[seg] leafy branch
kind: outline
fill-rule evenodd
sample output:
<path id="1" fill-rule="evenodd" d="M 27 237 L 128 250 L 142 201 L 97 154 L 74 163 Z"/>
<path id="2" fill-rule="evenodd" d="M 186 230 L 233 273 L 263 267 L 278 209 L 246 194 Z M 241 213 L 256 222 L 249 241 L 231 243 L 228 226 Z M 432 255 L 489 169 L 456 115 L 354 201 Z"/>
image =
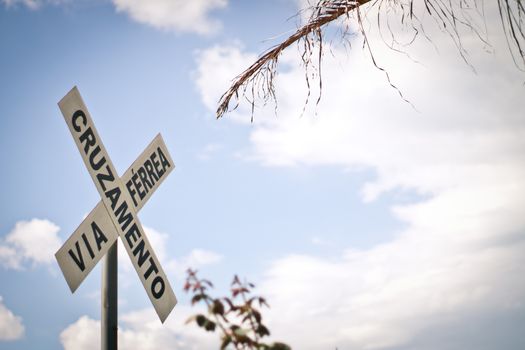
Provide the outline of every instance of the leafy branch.
<path id="1" fill-rule="evenodd" d="M 213 298 L 208 292 L 214 285 L 208 280 L 199 278 L 195 270 L 188 269 L 184 291 L 192 294 L 191 304 L 204 303 L 207 307 L 208 313 L 192 315 L 185 323 L 195 322 L 200 328 L 213 333 L 218 328 L 221 334 L 221 344 L 220 349 L 226 349 L 230 344 L 235 349 L 290 350 L 289 346 L 283 343 L 277 342 L 269 344 L 262 342 L 262 338 L 270 335 L 269 329 L 263 324 L 261 311 L 262 307 L 269 307 L 264 297 L 251 295 L 254 284 L 247 282 L 242 282 L 236 275 L 231 284 L 230 297 Z"/>

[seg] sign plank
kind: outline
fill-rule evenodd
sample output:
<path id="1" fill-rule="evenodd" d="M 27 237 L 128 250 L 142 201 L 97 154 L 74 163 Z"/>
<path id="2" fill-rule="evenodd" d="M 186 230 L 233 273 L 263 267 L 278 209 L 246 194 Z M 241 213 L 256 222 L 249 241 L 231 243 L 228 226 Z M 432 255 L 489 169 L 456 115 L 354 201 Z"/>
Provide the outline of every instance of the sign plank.
<path id="1" fill-rule="evenodd" d="M 113 225 L 109 214 L 101 200 L 59 250 L 55 255 L 59 265 L 71 291 L 74 292 L 98 262 L 118 238 L 118 234 Z M 137 212 L 141 209 L 167 176 L 175 167 L 160 133 L 158 134 L 123 175 L 121 179 L 131 197 Z M 168 159 L 169 164 L 163 172 L 157 172 L 154 166 L 161 154 Z"/>
<path id="2" fill-rule="evenodd" d="M 124 244 L 125 248 L 160 319 L 163 323 L 176 304 L 177 300 L 169 282 L 145 234 L 144 230 L 136 213 L 133 201 L 124 184 L 118 176 L 109 156 L 97 132 L 91 117 L 76 87 L 75 87 L 58 103 L 61 111 L 91 176 L 113 223 Z M 169 161 L 161 157 L 155 165 L 157 171 L 165 170 Z"/>

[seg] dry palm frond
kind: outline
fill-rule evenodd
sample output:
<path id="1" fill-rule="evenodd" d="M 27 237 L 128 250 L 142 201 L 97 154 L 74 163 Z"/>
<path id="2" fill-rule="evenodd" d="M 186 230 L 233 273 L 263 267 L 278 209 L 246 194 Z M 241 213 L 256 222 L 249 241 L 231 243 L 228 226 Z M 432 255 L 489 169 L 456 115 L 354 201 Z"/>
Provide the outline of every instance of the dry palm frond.
<path id="1" fill-rule="evenodd" d="M 308 9 L 311 14 L 306 23 L 284 41 L 270 49 L 259 58 L 247 69 L 235 78 L 229 89 L 221 96 L 217 110 L 217 119 L 230 110 L 230 103 L 233 97 L 238 102 L 232 109 L 238 106 L 240 95 L 246 97 L 251 104 L 253 118 L 256 96 L 265 102 L 270 99 L 276 100 L 274 81 L 277 71 L 278 60 L 283 51 L 295 43 L 304 42 L 302 57 L 306 70 L 310 67 L 315 49 L 318 54 L 319 83 L 321 84 L 321 60 L 323 49 L 323 32 L 327 25 L 341 18 L 354 19 L 363 38 L 363 45 L 369 52 L 374 65 L 385 73 L 388 82 L 400 95 L 406 101 L 401 92 L 391 81 L 387 71 L 377 65 L 363 24 L 370 9 L 375 8 L 377 13 L 377 26 L 385 44 L 393 50 L 401 51 L 403 47 L 411 44 L 419 34 L 432 42 L 432 38 L 427 35 L 422 20 L 422 16 L 430 16 L 442 31 L 450 37 L 464 61 L 469 65 L 468 54 L 461 41 L 465 30 L 475 34 L 483 44 L 489 45 L 485 28 L 479 27 L 486 17 L 483 0 L 318 0 L 316 4 Z M 521 70 L 525 70 L 525 15 L 524 0 L 497 0 L 501 22 L 510 51 L 516 65 Z M 412 39 L 405 44 L 400 43 L 392 28 L 394 19 L 401 27 L 412 31 Z M 341 33 L 344 38 L 350 31 L 348 24 Z M 365 13 L 360 7 L 369 2 L 368 9 Z M 384 26 L 388 33 L 388 40 L 383 37 Z M 310 92 L 310 82 L 306 73 L 306 84 Z M 250 90 L 250 96 L 245 95 Z"/>
<path id="2" fill-rule="evenodd" d="M 523 0 L 498 0 L 498 5 L 501 21 L 507 41 L 509 49 L 517 67 L 523 70 L 525 65 L 525 27 L 524 23 L 525 17 L 525 9 Z"/>
<path id="3" fill-rule="evenodd" d="M 313 34 L 322 42 L 322 35 L 321 30 L 323 26 L 350 12 L 370 0 L 352 1 L 340 0 L 342 1 L 333 1 L 323 0 L 320 1 L 307 24 L 303 26 L 281 43 L 268 51 L 264 54 L 246 70 L 236 78 L 230 88 L 221 96 L 217 113 L 217 118 L 222 117 L 229 109 L 230 100 L 234 97 L 238 100 L 240 92 L 245 93 L 249 84 L 252 84 L 252 97 L 251 101 L 252 107 L 252 118 L 253 120 L 254 96 L 254 88 L 261 83 L 262 95 L 265 100 L 269 98 L 275 98 L 275 90 L 273 84 L 273 80 L 275 76 L 278 59 L 282 52 L 291 45 L 308 37 Z"/>

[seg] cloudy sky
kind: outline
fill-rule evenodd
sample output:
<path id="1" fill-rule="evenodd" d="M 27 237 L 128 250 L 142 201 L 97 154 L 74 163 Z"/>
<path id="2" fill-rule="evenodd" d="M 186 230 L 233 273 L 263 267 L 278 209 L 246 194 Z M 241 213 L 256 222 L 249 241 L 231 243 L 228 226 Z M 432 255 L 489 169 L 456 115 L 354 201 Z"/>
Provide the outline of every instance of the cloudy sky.
<path id="1" fill-rule="evenodd" d="M 180 302 L 162 326 L 122 246 L 119 252 L 119 343 L 121 348 L 217 349 L 217 335 L 206 335 L 184 321 L 194 311 L 182 289 L 185 269 L 191 266 L 216 283 L 216 293 L 225 293 L 234 273 L 253 281 L 272 307 L 264 313 L 274 340 L 282 340 L 296 349 L 345 349 L 514 350 L 525 348 L 525 97 L 525 75 L 513 65 L 493 7 L 487 6 L 488 46 L 466 31 L 463 42 L 474 70 L 464 62 L 451 40 L 428 21 L 431 42 L 421 39 L 407 49 L 410 57 L 387 49 L 371 23 L 369 36 L 378 62 L 413 105 L 406 104 L 372 63 L 357 34 L 344 45 L 334 36 L 324 56 L 322 101 L 316 106 L 316 83 L 312 88 L 312 102 L 303 109 L 307 93 L 299 51 L 295 46 L 283 55 L 277 80 L 277 114 L 273 105 L 256 107 L 254 123 L 250 123 L 250 106 L 245 104 L 219 121 L 214 116 L 217 101 L 230 82 L 264 50 L 293 32 L 302 16 L 295 16 L 305 1 L 287 0 L 249 1 L 233 0 L 0 0 L 0 148 L 2 195 L 0 223 L 0 349 L 92 349 L 100 343 L 100 266 L 94 269 L 75 293 L 71 294 L 53 254 L 100 200 L 56 104 L 75 84 L 79 88 L 117 170 L 122 174 L 159 131 L 163 136 L 176 167 L 139 215 Z"/>

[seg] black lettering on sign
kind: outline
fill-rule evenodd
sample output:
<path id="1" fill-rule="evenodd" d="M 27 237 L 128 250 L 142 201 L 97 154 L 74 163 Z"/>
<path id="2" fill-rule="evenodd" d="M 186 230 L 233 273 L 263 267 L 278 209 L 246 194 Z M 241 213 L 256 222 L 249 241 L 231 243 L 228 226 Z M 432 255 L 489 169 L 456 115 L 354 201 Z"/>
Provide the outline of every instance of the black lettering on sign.
<path id="1" fill-rule="evenodd" d="M 163 175 L 159 172 L 160 162 L 156 160 L 157 155 L 156 153 L 152 153 L 152 156 L 151 154 L 150 158 L 153 164 L 158 178 L 159 178 Z"/>
<path id="2" fill-rule="evenodd" d="M 89 161 L 90 165 L 93 170 L 98 171 L 106 162 L 106 161 L 105 157 L 102 156 L 100 160 L 99 158 L 99 161 L 95 163 L 95 157 L 100 153 L 100 149 L 101 150 L 99 145 L 98 144 L 94 150 L 93 150 L 89 156 Z"/>
<path id="3" fill-rule="evenodd" d="M 138 263 L 139 267 L 143 267 L 142 266 L 148 257 L 149 257 L 150 253 L 148 250 L 145 250 L 145 245 L 144 240 L 141 240 L 138 245 L 137 244 L 135 248 L 133 251 L 133 255 L 135 256 L 139 255 L 138 259 Z"/>
<path id="4" fill-rule="evenodd" d="M 110 199 L 111 203 L 111 207 L 113 211 L 114 211 L 120 197 L 121 192 L 119 187 L 116 187 L 112 189 L 105 192 L 105 196 Z"/>
<path id="5" fill-rule="evenodd" d="M 107 186 L 106 188 L 105 182 L 113 182 L 115 179 L 109 165 L 106 166 L 107 174 L 99 173 L 97 173 L 97 180 L 98 180 L 101 187 L 102 187 L 103 191 L 106 191 Z"/>
<path id="6" fill-rule="evenodd" d="M 154 187 L 156 182 L 158 182 L 166 172 L 167 169 L 171 167 L 171 164 L 160 147 L 157 147 L 156 151 L 151 153 L 149 157 L 142 166 L 139 167 L 136 172 L 132 169 L 132 175 L 126 184 L 128 192 L 134 203 L 135 207 L 138 206 L 138 200 L 142 201 Z"/>
<path id="7" fill-rule="evenodd" d="M 116 211 L 114 211 L 115 216 L 118 217 L 118 223 L 121 225 L 122 231 L 125 231 L 128 226 L 133 220 L 134 219 L 131 213 L 132 212 L 127 212 L 128 210 L 128 205 L 126 201 L 123 201 L 121 205 L 118 207 Z"/>
<path id="8" fill-rule="evenodd" d="M 158 179 L 157 175 L 154 173 L 153 166 L 150 160 L 148 160 L 144 163 L 144 167 L 145 167 L 152 185 L 153 186 Z"/>
<path id="9" fill-rule="evenodd" d="M 136 208 L 138 205 L 138 204 L 135 198 L 136 191 L 132 189 L 132 182 L 130 179 L 126 184 L 127 189 L 129 194 L 133 201 Z"/>
<path id="10" fill-rule="evenodd" d="M 81 236 L 92 259 L 93 259 L 95 255 L 94 255 L 93 251 L 85 234 L 83 232 Z"/>
<path id="11" fill-rule="evenodd" d="M 151 188 L 152 190 L 152 186 L 147 177 L 146 171 L 143 166 L 137 171 L 141 180 L 141 181 L 143 184 L 146 192 L 144 196 L 148 193 Z"/>
<path id="12" fill-rule="evenodd" d="M 162 296 L 164 292 L 165 288 L 165 283 L 161 276 L 156 276 L 152 282 L 151 287 L 151 292 L 155 299 L 160 299 Z"/>
<path id="13" fill-rule="evenodd" d="M 76 255 L 75 254 L 71 248 L 68 252 L 71 257 L 81 271 L 84 271 L 85 269 L 85 265 L 80 247 L 78 240 L 76 243 L 75 241 Z"/>
<path id="14" fill-rule="evenodd" d="M 138 193 L 141 200 L 145 197 L 145 194 L 142 190 L 141 192 L 142 183 L 140 182 L 138 182 L 138 173 L 134 173 L 131 179 Z"/>
<path id="15" fill-rule="evenodd" d="M 158 273 L 158 269 L 156 264 L 152 257 L 149 258 L 150 266 L 146 272 L 145 271 L 144 278 L 147 280 L 153 271 L 156 275 Z"/>
<path id="16" fill-rule="evenodd" d="M 134 244 L 141 236 L 140 230 L 138 228 L 135 222 L 133 224 L 130 228 L 125 234 L 125 237 L 129 247 L 132 248 L 133 248 Z"/>
<path id="17" fill-rule="evenodd" d="M 97 246 L 98 251 L 102 250 L 101 249 L 101 245 L 108 242 L 108 240 L 107 238 L 102 231 L 98 226 L 94 220 L 91 224 L 92 230 Z"/>
<path id="18" fill-rule="evenodd" d="M 159 156 L 163 169 L 162 174 L 160 175 L 161 177 L 163 173 L 164 175 L 165 170 L 171 166 L 169 162 L 162 151 L 160 147 L 158 147 L 157 150 L 159 154 Z"/>
<path id="19" fill-rule="evenodd" d="M 77 124 L 78 119 L 81 118 L 82 120 L 82 125 L 85 126 L 86 126 L 87 122 L 87 119 L 83 111 L 82 110 L 78 110 L 76 111 L 75 111 L 72 117 L 72 123 L 73 127 L 76 132 L 80 132 L 81 130 L 81 128 L 79 124 Z"/>
<path id="20" fill-rule="evenodd" d="M 95 146 L 96 144 L 96 139 L 94 135 L 93 131 L 91 127 L 87 129 L 80 135 L 79 140 L 81 144 L 84 143 L 84 151 L 87 155 L 91 146 Z"/>

